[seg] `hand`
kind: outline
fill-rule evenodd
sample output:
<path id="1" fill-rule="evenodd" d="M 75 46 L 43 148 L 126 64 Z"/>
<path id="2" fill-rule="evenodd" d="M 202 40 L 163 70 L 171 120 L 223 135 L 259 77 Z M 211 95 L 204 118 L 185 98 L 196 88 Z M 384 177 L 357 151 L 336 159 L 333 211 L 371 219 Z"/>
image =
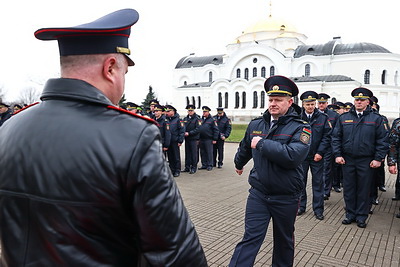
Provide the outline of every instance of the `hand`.
<path id="1" fill-rule="evenodd" d="M 167 151 L 169 149 L 165 147 L 164 146 L 163 151 Z"/>
<path id="2" fill-rule="evenodd" d="M 316 155 L 315 153 L 314 160 L 316 162 L 317 162 L 321 160 L 322 158 L 322 156 L 321 155 L 317 153 Z"/>
<path id="3" fill-rule="evenodd" d="M 216 141 L 212 141 L 212 144 L 216 144 L 218 142 Z"/>
<path id="4" fill-rule="evenodd" d="M 258 144 L 258 143 L 262 138 L 258 136 L 256 136 L 252 138 L 251 144 L 251 148 L 255 149 L 257 144 Z"/>
<path id="5" fill-rule="evenodd" d="M 335 160 L 336 163 L 339 164 L 344 165 L 345 163 L 345 161 L 343 157 L 336 157 Z"/>
<path id="6" fill-rule="evenodd" d="M 240 175 L 243 173 L 244 168 L 240 169 L 242 170 L 235 169 L 237 174 Z"/>
<path id="7" fill-rule="evenodd" d="M 182 144 L 183 143 L 178 143 L 178 147 L 180 147 Z"/>
<path id="8" fill-rule="evenodd" d="M 189 136 L 189 133 L 187 132 L 184 133 L 185 136 Z"/>
<path id="9" fill-rule="evenodd" d="M 225 136 L 221 136 L 221 140 L 225 140 L 226 139 Z"/>
<path id="10" fill-rule="evenodd" d="M 395 165 L 393 166 L 389 166 L 389 168 L 388 168 L 390 173 L 393 174 L 397 174 L 397 166 Z"/>
<path id="11" fill-rule="evenodd" d="M 381 165 L 381 161 L 373 160 L 372 160 L 370 164 L 370 167 L 373 168 L 379 168 Z"/>

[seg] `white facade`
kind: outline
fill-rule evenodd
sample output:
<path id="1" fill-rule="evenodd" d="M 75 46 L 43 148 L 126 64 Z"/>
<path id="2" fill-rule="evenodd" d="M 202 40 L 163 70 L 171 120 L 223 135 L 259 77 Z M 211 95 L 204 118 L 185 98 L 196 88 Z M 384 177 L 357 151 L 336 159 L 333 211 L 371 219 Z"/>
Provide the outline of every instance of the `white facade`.
<path id="1" fill-rule="evenodd" d="M 232 43 L 227 45 L 227 54 L 205 57 L 198 57 L 191 55 L 180 60 L 175 68 L 173 80 L 173 95 L 169 102 L 176 107 L 181 114 L 186 114 L 185 108 L 187 104 L 195 104 L 198 109 L 205 104 L 214 110 L 219 106 L 224 107 L 227 114 L 234 121 L 248 121 L 265 111 L 267 104 L 263 86 L 265 78 L 272 74 L 290 77 L 296 82 L 301 93 L 307 90 L 313 90 L 318 93 L 325 92 L 338 101 L 345 102 L 353 102 L 350 92 L 355 88 L 361 86 L 371 89 L 379 100 L 380 113 L 391 119 L 399 117 L 400 69 L 400 55 L 391 53 L 382 47 L 377 45 L 367 43 L 351 44 L 342 44 L 341 39 L 335 38 L 324 45 L 305 45 L 306 36 L 296 32 L 294 27 L 282 21 L 273 19 L 269 17 L 246 30 Z M 247 68 L 248 76 L 244 76 Z"/>

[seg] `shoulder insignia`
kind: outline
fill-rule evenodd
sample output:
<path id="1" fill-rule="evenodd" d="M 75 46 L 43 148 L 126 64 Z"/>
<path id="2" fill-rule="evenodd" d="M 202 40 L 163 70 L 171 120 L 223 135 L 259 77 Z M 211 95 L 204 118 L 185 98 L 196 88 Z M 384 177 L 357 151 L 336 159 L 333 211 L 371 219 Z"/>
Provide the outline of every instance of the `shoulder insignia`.
<path id="1" fill-rule="evenodd" d="M 122 113 L 128 114 L 135 117 L 145 120 L 154 124 L 158 126 L 158 123 L 154 120 L 153 119 L 136 114 L 129 111 L 115 106 L 109 105 L 107 107 L 108 109 L 112 109 L 118 111 Z"/>
<path id="2" fill-rule="evenodd" d="M 182 120 L 180 123 L 181 127 L 184 127 L 184 122 Z"/>
<path id="3" fill-rule="evenodd" d="M 217 126 L 218 127 L 217 123 L 214 119 L 214 123 L 216 127 Z"/>
<path id="4" fill-rule="evenodd" d="M 329 120 L 327 121 L 330 128 L 332 128 L 332 125 L 330 121 Z"/>
<path id="5" fill-rule="evenodd" d="M 40 103 L 41 102 L 37 102 L 33 103 L 24 107 L 18 111 L 13 115 L 15 115 L 21 112 L 22 111 L 23 111 L 31 107 Z"/>
<path id="6" fill-rule="evenodd" d="M 300 141 L 305 144 L 309 144 L 311 135 L 311 130 L 306 128 L 303 128 L 303 129 L 300 135 Z"/>
<path id="7" fill-rule="evenodd" d="M 202 125 L 202 121 L 198 120 L 200 121 L 198 121 L 200 126 Z"/>
<path id="8" fill-rule="evenodd" d="M 168 122 L 166 125 L 166 129 L 169 130 L 170 130 L 170 126 Z"/>

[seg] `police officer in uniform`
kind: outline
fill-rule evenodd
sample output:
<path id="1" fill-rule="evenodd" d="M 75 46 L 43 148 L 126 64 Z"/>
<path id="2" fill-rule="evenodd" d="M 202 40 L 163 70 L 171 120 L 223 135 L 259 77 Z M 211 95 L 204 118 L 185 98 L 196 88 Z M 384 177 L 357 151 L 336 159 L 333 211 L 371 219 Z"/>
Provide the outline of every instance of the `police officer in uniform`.
<path id="1" fill-rule="evenodd" d="M 292 98 L 298 94 L 298 88 L 294 82 L 283 76 L 271 76 L 265 82 L 264 87 L 269 97 L 269 104 L 268 109 L 262 116 L 251 121 L 248 126 L 244 137 L 240 144 L 234 160 L 236 171 L 240 176 L 246 163 L 253 159 L 254 165 L 248 180 L 251 186 L 246 206 L 245 225 L 245 232 L 242 241 L 237 244 L 231 260 L 229 266 L 253 266 L 255 259 L 266 234 L 270 220 L 273 220 L 273 229 L 274 243 L 272 262 L 272 266 L 292 266 L 294 255 L 294 227 L 299 201 L 304 185 L 302 179 L 302 163 L 307 155 L 310 147 L 311 130 L 309 125 L 299 118 L 299 114 L 291 106 L 293 102 Z"/>
<path id="2" fill-rule="evenodd" d="M 387 158 L 387 162 L 389 171 L 391 174 L 395 174 L 397 175 L 395 185 L 395 193 L 393 197 L 392 198 L 393 201 L 397 201 L 400 200 L 400 167 L 399 163 L 400 155 L 400 118 L 398 118 L 393 121 L 389 136 L 389 152 Z"/>
<path id="3" fill-rule="evenodd" d="M 349 112 L 351 108 L 353 105 L 351 102 L 345 102 L 344 105 L 344 112 Z"/>
<path id="4" fill-rule="evenodd" d="M 164 107 L 160 105 L 156 104 L 154 107 L 154 120 L 158 123 L 158 127 L 160 131 L 162 139 L 162 143 L 163 151 L 167 152 L 171 142 L 171 135 L 169 122 L 167 118 L 163 115 Z"/>
<path id="5" fill-rule="evenodd" d="M 149 108 L 150 108 L 147 114 L 150 118 L 155 119 L 155 112 L 154 112 L 156 105 L 160 105 L 158 100 L 156 99 L 152 99 L 151 101 L 150 99 Z"/>
<path id="6" fill-rule="evenodd" d="M 150 266 L 207 266 L 205 256 L 176 184 L 162 155 L 159 132 L 154 121 L 134 114 L 116 106 L 124 92 L 125 74 L 134 63 L 129 57 L 128 39 L 132 25 L 138 20 L 138 13 L 132 9 L 122 9 L 109 14 L 93 22 L 66 28 L 46 28 L 37 30 L 34 35 L 41 40 L 57 40 L 59 45 L 61 72 L 61 78 L 49 79 L 44 86 L 40 102 L 21 111 L 4 124 L 0 131 L 1 168 L 0 183 L 1 266 L 142 266 L 140 260 L 143 254 Z"/>
<path id="7" fill-rule="evenodd" d="M 171 140 L 170 145 L 167 152 L 168 156 L 169 164 L 171 171 L 174 177 L 178 177 L 180 175 L 181 169 L 180 147 L 184 140 L 185 127 L 184 124 L 176 110 L 172 105 L 166 105 L 166 116 L 169 122 L 171 136 Z"/>
<path id="8" fill-rule="evenodd" d="M 301 197 L 300 206 L 298 212 L 298 216 L 304 213 L 306 209 L 307 197 L 306 188 L 309 168 L 311 170 L 312 178 L 312 191 L 313 195 L 312 202 L 312 206 L 315 216 L 319 221 L 324 219 L 323 211 L 324 213 L 324 186 L 323 173 L 324 163 L 323 158 L 330 145 L 331 126 L 327 114 L 318 111 L 316 107 L 316 101 L 318 97 L 317 93 L 313 91 L 305 91 L 300 97 L 303 103 L 302 113 L 301 118 L 309 123 L 311 127 L 312 135 L 311 143 L 309 152 L 306 158 L 302 164 L 303 172 L 304 189 Z"/>
<path id="9" fill-rule="evenodd" d="M 126 109 L 131 112 L 137 114 L 141 114 L 141 112 L 142 108 L 138 105 L 132 102 L 127 102 L 126 105 Z"/>
<path id="10" fill-rule="evenodd" d="M 325 153 L 323 161 L 324 161 L 323 175 L 324 183 L 324 199 L 328 201 L 332 187 L 333 174 L 338 173 L 331 171 L 335 168 L 334 161 L 332 154 L 332 149 L 330 144 Z M 328 101 L 331 97 L 325 93 L 319 93 L 318 96 L 318 107 L 319 111 L 324 113 L 328 115 L 328 119 L 330 123 L 332 128 L 335 126 L 336 121 L 339 116 L 338 113 L 328 108 Z M 341 192 L 340 187 L 334 187 L 335 192 Z"/>
<path id="11" fill-rule="evenodd" d="M 219 132 L 218 127 L 216 122 L 210 113 L 211 109 L 207 106 L 203 106 L 202 109 L 203 113 L 202 120 L 202 124 L 199 129 L 200 134 L 200 138 L 199 147 L 201 159 L 201 166 L 199 169 L 205 169 L 210 172 L 213 168 L 213 146 L 217 141 L 219 136 Z"/>
<path id="12" fill-rule="evenodd" d="M 9 105 L 8 105 L 4 103 L 0 103 L 0 126 L 2 126 L 4 122 L 8 120 L 12 116 L 12 112 Z"/>
<path id="13" fill-rule="evenodd" d="M 384 126 L 383 117 L 375 113 L 369 105 L 368 99 L 374 94 L 367 88 L 360 87 L 353 90 L 351 94 L 354 98 L 354 105 L 349 112 L 343 113 L 339 118 L 334 129 L 333 140 L 333 151 L 336 163 L 342 164 L 343 174 L 343 191 L 346 210 L 346 216 L 342 223 L 349 224 L 356 222 L 358 227 L 365 228 L 367 224 L 367 220 L 370 206 L 370 200 L 369 196 L 373 175 L 373 170 L 380 166 L 388 151 L 388 136 Z"/>
<path id="14" fill-rule="evenodd" d="M 185 168 L 181 172 L 189 172 L 189 174 L 193 174 L 197 171 L 198 157 L 198 146 L 200 135 L 199 129 L 202 123 L 200 118 L 195 112 L 195 106 L 191 104 L 186 106 L 187 112 L 188 114 L 183 120 L 185 128 Z"/>
<path id="15" fill-rule="evenodd" d="M 217 123 L 219 131 L 219 137 L 216 144 L 214 144 L 213 154 L 213 166 L 216 167 L 220 168 L 223 166 L 224 150 L 224 145 L 226 138 L 228 138 L 231 132 L 232 124 L 231 126 L 231 121 L 226 115 L 222 107 L 218 107 L 220 108 L 217 108 L 217 115 L 214 116 L 214 119 Z M 218 160 L 217 157 L 217 153 L 218 155 Z"/>

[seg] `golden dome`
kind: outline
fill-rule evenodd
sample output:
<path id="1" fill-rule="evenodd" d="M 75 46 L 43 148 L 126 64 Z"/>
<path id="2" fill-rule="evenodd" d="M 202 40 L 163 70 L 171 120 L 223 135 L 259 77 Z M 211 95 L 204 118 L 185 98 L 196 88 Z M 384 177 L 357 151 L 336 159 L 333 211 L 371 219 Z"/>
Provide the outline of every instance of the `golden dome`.
<path id="1" fill-rule="evenodd" d="M 243 33 L 244 34 L 260 32 L 273 32 L 278 31 L 293 32 L 297 32 L 297 30 L 293 25 L 282 19 L 278 18 L 274 18 L 270 16 L 266 19 L 264 19 L 247 28 Z"/>

